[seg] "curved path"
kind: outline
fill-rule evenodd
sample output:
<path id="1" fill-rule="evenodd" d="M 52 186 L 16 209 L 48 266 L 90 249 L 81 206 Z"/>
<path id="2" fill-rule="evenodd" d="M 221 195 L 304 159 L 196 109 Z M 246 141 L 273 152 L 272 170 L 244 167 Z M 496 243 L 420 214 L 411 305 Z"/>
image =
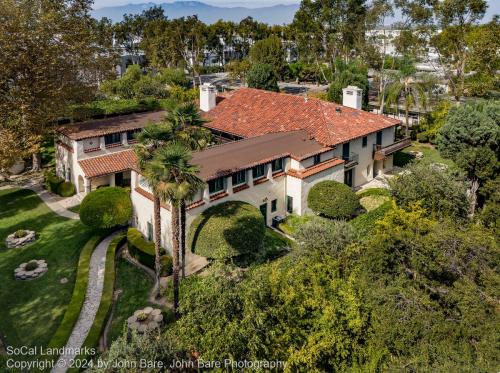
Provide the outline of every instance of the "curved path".
<path id="1" fill-rule="evenodd" d="M 94 250 L 90 261 L 89 274 L 89 279 L 84 303 L 77 321 L 65 347 L 65 353 L 60 356 L 55 366 L 52 370 L 52 373 L 63 373 L 68 370 L 70 361 L 78 356 L 78 350 L 83 344 L 90 330 L 98 310 L 102 294 L 105 271 L 106 253 L 109 245 L 112 240 L 119 232 L 115 232 L 101 241 Z"/>

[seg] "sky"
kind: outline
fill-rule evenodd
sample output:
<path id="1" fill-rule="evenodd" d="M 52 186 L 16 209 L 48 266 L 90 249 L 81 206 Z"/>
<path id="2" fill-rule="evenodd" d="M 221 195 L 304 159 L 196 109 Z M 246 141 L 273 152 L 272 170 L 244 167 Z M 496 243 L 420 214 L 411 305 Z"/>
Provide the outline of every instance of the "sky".
<path id="1" fill-rule="evenodd" d="M 195 0 L 202 2 L 212 5 L 225 6 L 243 6 L 249 8 L 255 8 L 265 6 L 270 6 L 280 4 L 296 4 L 300 3 L 300 0 L 254 0 L 250 1 L 238 0 Z M 122 5 L 133 3 L 165 3 L 172 2 L 175 0 L 94 0 L 94 8 L 99 8 L 111 6 Z"/>
<path id="2" fill-rule="evenodd" d="M 198 1 L 213 5 L 232 7 L 237 6 L 243 6 L 249 8 L 255 8 L 280 4 L 296 4 L 300 3 L 300 0 L 253 0 L 249 1 L 239 0 L 196 0 Z M 172 2 L 175 0 L 94 0 L 94 7 L 95 9 L 104 7 L 122 5 L 133 3 L 159 3 Z M 485 20 L 486 21 L 490 20 L 493 14 L 500 14 L 500 0 L 487 0 L 489 6 Z"/>

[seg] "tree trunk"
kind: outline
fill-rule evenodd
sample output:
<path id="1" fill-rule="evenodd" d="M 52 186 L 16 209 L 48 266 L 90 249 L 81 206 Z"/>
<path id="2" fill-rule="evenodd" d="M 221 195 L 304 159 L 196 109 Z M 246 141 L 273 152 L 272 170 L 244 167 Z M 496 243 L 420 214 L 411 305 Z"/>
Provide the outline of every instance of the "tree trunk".
<path id="1" fill-rule="evenodd" d="M 154 201 L 154 232 L 155 254 L 155 261 L 156 283 L 155 285 L 156 289 L 156 298 L 159 298 L 161 294 L 160 284 L 161 266 L 160 256 L 161 248 L 161 202 L 159 196 L 154 196 L 153 203 Z"/>
<path id="2" fill-rule="evenodd" d="M 470 206 L 469 217 L 472 218 L 474 217 L 476 205 L 477 203 L 477 191 L 479 188 L 479 183 L 477 179 L 473 179 L 470 190 L 469 191 L 469 196 Z"/>
<path id="3" fill-rule="evenodd" d="M 405 131 L 405 136 L 408 137 L 409 129 L 409 110 L 408 105 L 405 105 L 405 122 L 406 126 Z"/>
<path id="4" fill-rule="evenodd" d="M 32 154 L 32 170 L 35 171 L 40 171 L 42 167 L 41 153 L 37 152 Z"/>
<path id="5" fill-rule="evenodd" d="M 172 246 L 173 268 L 173 276 L 174 310 L 175 317 L 178 318 L 179 286 L 179 208 L 175 204 L 171 204 L 171 217 L 172 239 Z"/>
<path id="6" fill-rule="evenodd" d="M 182 262 L 181 263 L 181 278 L 184 279 L 186 275 L 185 271 L 186 261 L 186 205 L 183 199 L 180 203 L 180 246 L 181 258 Z"/>

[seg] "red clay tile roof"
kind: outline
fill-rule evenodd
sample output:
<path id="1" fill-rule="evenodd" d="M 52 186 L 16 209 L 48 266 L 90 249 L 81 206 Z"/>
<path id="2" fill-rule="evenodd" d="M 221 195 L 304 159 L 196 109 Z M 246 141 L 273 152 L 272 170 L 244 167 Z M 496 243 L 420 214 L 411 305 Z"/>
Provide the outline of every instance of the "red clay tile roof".
<path id="1" fill-rule="evenodd" d="M 153 122 L 160 122 L 165 116 L 165 111 L 157 111 L 153 112 L 139 113 L 119 116 L 103 119 L 89 121 L 61 126 L 57 128 L 58 131 L 73 140 L 79 140 L 92 137 L 103 136 L 109 134 L 123 132 L 142 128 Z"/>
<path id="2" fill-rule="evenodd" d="M 250 168 L 279 158 L 291 156 L 297 159 L 303 159 L 304 156 L 310 156 L 332 149 L 326 148 L 313 139 L 310 138 L 305 131 L 293 131 L 291 132 L 273 133 L 241 140 L 230 142 L 209 148 L 203 151 L 194 153 L 192 163 L 200 166 L 200 172 L 199 176 L 206 181 L 219 177 L 228 175 L 237 171 Z"/>
<path id="3" fill-rule="evenodd" d="M 273 133 L 231 142 L 209 148 L 203 151 L 193 153 L 192 163 L 200 166 L 199 177 L 206 181 L 219 177 L 228 175 L 237 171 L 250 168 L 276 159 L 290 156 L 296 159 L 302 159 L 331 149 L 323 146 L 313 139 L 304 131 L 294 131 L 290 132 Z M 79 161 L 81 167 L 87 177 L 94 177 L 106 175 L 131 169 L 137 170 L 137 159 L 133 149 L 123 151 L 101 156 L 94 157 Z"/>
<path id="4" fill-rule="evenodd" d="M 301 170 L 290 169 L 287 171 L 287 175 L 297 178 L 302 179 L 309 177 L 318 173 L 334 167 L 343 164 L 345 160 L 334 158 L 318 164 L 308 168 Z"/>
<path id="5" fill-rule="evenodd" d="M 296 130 L 305 130 L 319 142 L 330 147 L 380 130 L 400 124 L 400 121 L 385 116 L 354 109 L 333 103 L 311 98 L 248 88 L 243 88 L 230 93 L 213 109 L 204 115 L 209 121 L 205 126 L 221 131 L 247 138 L 275 132 L 280 132 Z"/>
<path id="6" fill-rule="evenodd" d="M 134 151 L 130 149 L 106 155 L 85 159 L 78 162 L 80 165 L 86 177 L 90 178 L 107 175 L 133 169 L 135 170 L 136 168 L 137 159 Z"/>

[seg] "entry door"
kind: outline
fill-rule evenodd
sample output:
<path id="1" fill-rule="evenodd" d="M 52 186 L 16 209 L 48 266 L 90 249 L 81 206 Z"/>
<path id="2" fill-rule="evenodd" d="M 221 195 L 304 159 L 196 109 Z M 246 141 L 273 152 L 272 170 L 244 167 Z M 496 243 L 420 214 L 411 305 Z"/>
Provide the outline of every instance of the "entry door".
<path id="1" fill-rule="evenodd" d="M 123 174 L 121 171 L 120 173 L 116 173 L 115 176 L 115 185 L 118 186 L 123 186 Z"/>
<path id="2" fill-rule="evenodd" d="M 353 169 L 352 169 L 345 171 L 344 176 L 344 183 L 350 187 L 354 186 L 353 185 Z"/>
<path id="3" fill-rule="evenodd" d="M 349 160 L 350 150 L 350 143 L 344 143 L 343 145 L 342 154 L 343 160 Z"/>
<path id="4" fill-rule="evenodd" d="M 267 226 L 267 202 L 261 205 L 260 206 L 260 210 L 264 218 L 264 221 Z"/>

